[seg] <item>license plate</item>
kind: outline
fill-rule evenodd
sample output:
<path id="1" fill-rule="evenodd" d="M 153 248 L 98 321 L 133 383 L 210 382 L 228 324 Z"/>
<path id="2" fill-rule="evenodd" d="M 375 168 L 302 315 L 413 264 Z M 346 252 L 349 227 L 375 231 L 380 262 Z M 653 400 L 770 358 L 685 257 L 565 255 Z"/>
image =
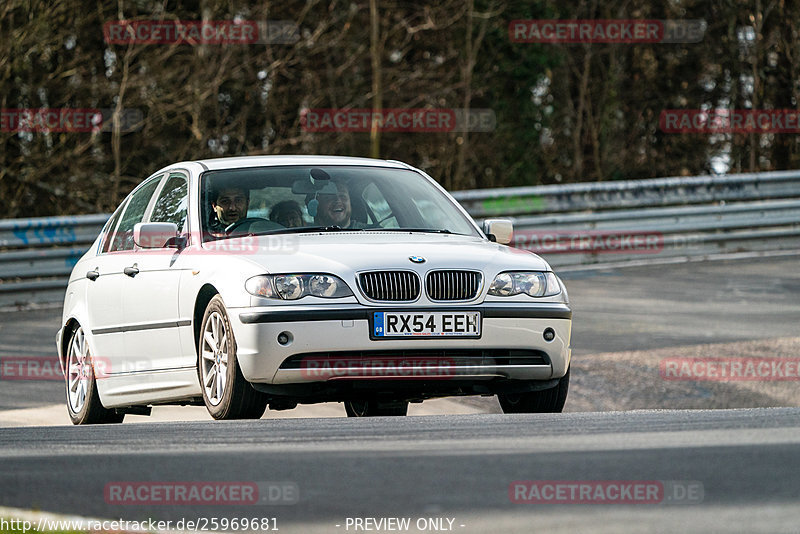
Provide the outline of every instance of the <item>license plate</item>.
<path id="1" fill-rule="evenodd" d="M 373 337 L 379 338 L 398 337 L 481 337 L 481 319 L 480 312 L 474 311 L 467 312 L 416 312 L 412 313 L 394 312 L 375 312 L 373 319 Z"/>

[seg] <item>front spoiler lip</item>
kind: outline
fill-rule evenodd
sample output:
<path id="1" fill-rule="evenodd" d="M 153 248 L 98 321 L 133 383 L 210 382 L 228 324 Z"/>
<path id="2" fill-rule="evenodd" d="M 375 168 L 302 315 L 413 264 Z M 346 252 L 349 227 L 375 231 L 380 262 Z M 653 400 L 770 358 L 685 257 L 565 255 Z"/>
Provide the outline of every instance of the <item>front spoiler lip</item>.
<path id="1" fill-rule="evenodd" d="M 333 371 L 315 373 L 313 369 L 279 369 L 272 380 L 274 384 L 324 383 L 354 381 L 415 381 L 419 382 L 442 381 L 483 381 L 495 379 L 544 380 L 552 378 L 552 366 L 549 364 L 523 365 L 483 365 L 424 367 L 409 366 L 388 368 L 338 367 Z"/>
<path id="2" fill-rule="evenodd" d="M 407 307 L 399 308 L 388 305 L 384 307 L 372 307 L 354 306 L 332 309 L 321 308 L 317 309 L 289 310 L 277 308 L 273 311 L 245 312 L 239 314 L 240 321 L 245 324 L 347 320 L 369 320 L 372 313 L 379 311 L 394 311 L 408 313 L 419 311 L 455 312 L 464 311 L 479 311 L 484 319 L 491 318 L 546 319 L 572 319 L 572 310 L 565 304 L 538 304 L 507 306 L 494 306 L 485 304 L 478 306 L 452 306 L 444 307 L 440 305 Z"/>

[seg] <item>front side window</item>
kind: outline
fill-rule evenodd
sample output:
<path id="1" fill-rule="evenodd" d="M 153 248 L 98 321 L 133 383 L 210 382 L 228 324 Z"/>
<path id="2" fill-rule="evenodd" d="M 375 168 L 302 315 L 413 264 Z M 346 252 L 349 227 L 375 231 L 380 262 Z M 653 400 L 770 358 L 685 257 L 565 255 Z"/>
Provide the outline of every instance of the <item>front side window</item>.
<path id="1" fill-rule="evenodd" d="M 373 182 L 364 188 L 362 195 L 370 222 L 374 221 L 375 224 L 385 228 L 398 227 L 397 220 L 390 206 L 377 186 Z"/>
<path id="2" fill-rule="evenodd" d="M 450 199 L 418 172 L 405 169 L 362 166 L 316 166 L 298 165 L 207 171 L 201 178 L 201 203 L 205 212 L 202 218 L 205 239 L 211 239 L 237 235 L 312 231 L 322 229 L 350 229 L 362 231 L 397 231 L 408 230 L 451 233 L 476 236 L 480 235 L 472 223 Z"/>
<path id="3" fill-rule="evenodd" d="M 114 213 L 103 229 L 103 235 L 100 247 L 100 251 L 103 253 L 108 252 L 113 241 L 113 236 L 120 218 L 124 210 L 125 201 Z"/>
<path id="4" fill-rule="evenodd" d="M 133 193 L 129 200 L 125 209 L 109 250 L 111 252 L 118 251 L 133 250 L 134 246 L 133 235 L 133 228 L 136 223 L 142 222 L 144 215 L 152 197 L 159 183 L 161 176 L 151 179 Z"/>
<path id="5" fill-rule="evenodd" d="M 185 176 L 178 173 L 173 173 L 168 178 L 159 196 L 154 205 L 152 213 L 150 218 L 150 222 L 168 222 L 176 224 L 179 232 L 183 232 L 187 216 L 188 200 L 187 196 L 188 192 L 188 184 Z"/>

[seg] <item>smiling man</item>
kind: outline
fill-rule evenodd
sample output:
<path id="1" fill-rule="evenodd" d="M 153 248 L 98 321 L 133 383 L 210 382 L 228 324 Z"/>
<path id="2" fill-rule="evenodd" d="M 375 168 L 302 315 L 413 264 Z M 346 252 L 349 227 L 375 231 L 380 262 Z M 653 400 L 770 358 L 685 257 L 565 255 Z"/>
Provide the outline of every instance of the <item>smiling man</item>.
<path id="1" fill-rule="evenodd" d="M 363 223 L 351 219 L 352 210 L 348 188 L 344 183 L 337 181 L 333 181 L 338 191 L 338 194 L 327 193 L 318 195 L 317 199 L 319 203 L 315 220 L 315 224 L 321 226 L 339 226 L 343 228 L 364 228 Z"/>

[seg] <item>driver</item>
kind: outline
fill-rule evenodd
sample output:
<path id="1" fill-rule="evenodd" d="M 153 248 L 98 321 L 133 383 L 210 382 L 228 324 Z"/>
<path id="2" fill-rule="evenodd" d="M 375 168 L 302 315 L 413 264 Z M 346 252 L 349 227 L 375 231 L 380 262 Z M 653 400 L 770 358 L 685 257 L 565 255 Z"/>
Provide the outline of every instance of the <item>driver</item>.
<path id="1" fill-rule="evenodd" d="M 209 223 L 209 228 L 212 233 L 218 236 L 225 235 L 225 229 L 232 224 L 247 217 L 249 202 L 249 190 L 237 187 L 230 187 L 211 191 L 211 205 L 215 215 Z"/>

